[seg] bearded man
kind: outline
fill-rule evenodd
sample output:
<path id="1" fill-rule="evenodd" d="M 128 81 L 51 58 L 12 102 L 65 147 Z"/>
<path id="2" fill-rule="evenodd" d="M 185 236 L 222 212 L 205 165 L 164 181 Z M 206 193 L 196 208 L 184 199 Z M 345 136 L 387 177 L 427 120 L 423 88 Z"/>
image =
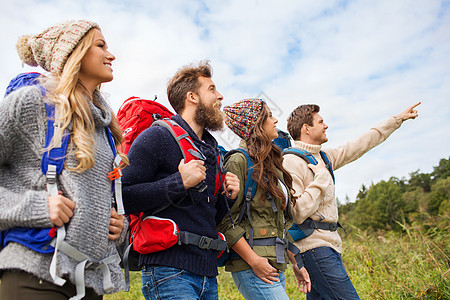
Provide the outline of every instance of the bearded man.
<path id="1" fill-rule="evenodd" d="M 169 80 L 167 91 L 169 102 L 177 114 L 172 119 L 188 133 L 203 158 L 185 163 L 180 148 L 171 134 L 165 127 L 153 126 L 142 132 L 134 142 L 129 151 L 130 166 L 124 170 L 123 181 L 123 197 L 126 214 L 143 212 L 159 217 L 173 220 L 181 231 L 188 232 L 200 238 L 200 243 L 179 243 L 165 250 L 140 256 L 139 263 L 142 267 L 143 294 L 146 299 L 218 299 L 217 274 L 217 250 L 204 245 L 204 240 L 213 241 L 219 238 L 215 226 L 227 213 L 227 200 L 223 194 L 215 190 L 219 151 L 217 142 L 208 130 L 214 131 L 223 128 L 223 117 L 220 110 L 222 98 L 211 78 L 213 73 L 208 61 L 197 64 L 183 67 Z M 239 191 L 239 180 L 233 173 L 226 173 L 224 181 L 224 190 L 230 199 L 235 199 Z"/>

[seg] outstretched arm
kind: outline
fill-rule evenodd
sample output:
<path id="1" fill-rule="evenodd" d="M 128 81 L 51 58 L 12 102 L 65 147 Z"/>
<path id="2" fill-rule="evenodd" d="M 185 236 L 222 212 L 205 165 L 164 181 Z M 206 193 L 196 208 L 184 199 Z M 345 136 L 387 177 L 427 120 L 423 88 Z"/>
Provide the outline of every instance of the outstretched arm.
<path id="1" fill-rule="evenodd" d="M 414 109 L 422 102 L 419 102 L 407 108 L 401 113 L 393 116 L 385 121 L 380 123 L 364 134 L 357 139 L 349 142 L 335 149 L 326 149 L 325 151 L 333 165 L 333 169 L 336 170 L 345 165 L 357 159 L 371 149 L 385 141 L 394 131 L 400 127 L 403 122 L 409 119 L 413 119 L 417 117 L 419 113 Z"/>

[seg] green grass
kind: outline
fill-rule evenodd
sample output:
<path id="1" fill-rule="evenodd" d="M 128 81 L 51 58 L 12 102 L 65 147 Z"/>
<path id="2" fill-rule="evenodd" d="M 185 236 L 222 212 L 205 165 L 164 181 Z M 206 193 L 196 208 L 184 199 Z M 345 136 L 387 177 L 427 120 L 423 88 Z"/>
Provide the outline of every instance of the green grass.
<path id="1" fill-rule="evenodd" d="M 409 226 L 402 225 L 404 230 L 400 232 L 387 232 L 369 233 L 353 228 L 349 234 L 343 234 L 344 245 L 343 260 L 349 275 L 361 299 L 450 299 L 450 258 L 450 218 L 442 218 L 441 219 L 419 225 Z M 231 275 L 220 268 L 218 279 L 220 299 L 243 299 L 234 285 Z M 134 271 L 131 276 L 132 287 L 129 293 L 124 292 L 105 296 L 105 300 L 119 299 L 130 300 L 142 299 L 140 273 Z M 305 299 L 307 298 L 296 289 L 296 282 L 291 267 L 286 271 L 287 293 L 291 299 Z"/>

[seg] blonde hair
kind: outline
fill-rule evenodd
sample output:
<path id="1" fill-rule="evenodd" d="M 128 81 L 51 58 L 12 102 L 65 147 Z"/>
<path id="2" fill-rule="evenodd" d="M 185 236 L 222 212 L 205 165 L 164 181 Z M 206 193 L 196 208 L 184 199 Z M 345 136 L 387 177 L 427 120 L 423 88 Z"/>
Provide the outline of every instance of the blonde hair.
<path id="1" fill-rule="evenodd" d="M 67 60 L 61 73 L 55 74 L 43 82 L 44 86 L 48 89 L 47 100 L 55 104 L 57 114 L 55 123 L 59 125 L 49 146 L 49 149 L 54 148 L 61 139 L 66 128 L 72 126 L 71 136 L 70 136 L 73 146 L 68 152 L 74 155 L 79 161 L 78 165 L 74 168 L 67 168 L 72 171 L 82 172 L 93 167 L 95 163 L 95 144 L 94 140 L 95 124 L 88 101 L 92 101 L 92 103 L 101 109 L 111 109 L 103 107 L 96 96 L 90 95 L 79 79 L 78 76 L 81 66 L 81 61 L 93 43 L 94 30 L 90 29 L 80 41 Z M 122 138 L 122 133 L 117 120 L 112 110 L 111 111 L 112 118 L 109 127 L 114 138 L 116 148 L 121 144 Z M 125 154 L 119 153 L 122 158 L 122 168 L 129 164 L 128 160 Z M 99 93 L 98 86 L 93 94 Z"/>

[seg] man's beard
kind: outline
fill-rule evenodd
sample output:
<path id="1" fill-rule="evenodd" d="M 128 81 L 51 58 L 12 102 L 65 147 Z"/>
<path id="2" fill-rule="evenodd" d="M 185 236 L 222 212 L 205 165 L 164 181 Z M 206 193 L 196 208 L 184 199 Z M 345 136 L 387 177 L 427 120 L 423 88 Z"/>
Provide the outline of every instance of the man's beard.
<path id="1" fill-rule="evenodd" d="M 223 129 L 223 115 L 220 109 L 220 102 L 215 102 L 212 107 L 208 107 L 204 104 L 202 100 L 200 100 L 195 113 L 195 119 L 196 123 L 211 131 L 217 131 Z"/>

